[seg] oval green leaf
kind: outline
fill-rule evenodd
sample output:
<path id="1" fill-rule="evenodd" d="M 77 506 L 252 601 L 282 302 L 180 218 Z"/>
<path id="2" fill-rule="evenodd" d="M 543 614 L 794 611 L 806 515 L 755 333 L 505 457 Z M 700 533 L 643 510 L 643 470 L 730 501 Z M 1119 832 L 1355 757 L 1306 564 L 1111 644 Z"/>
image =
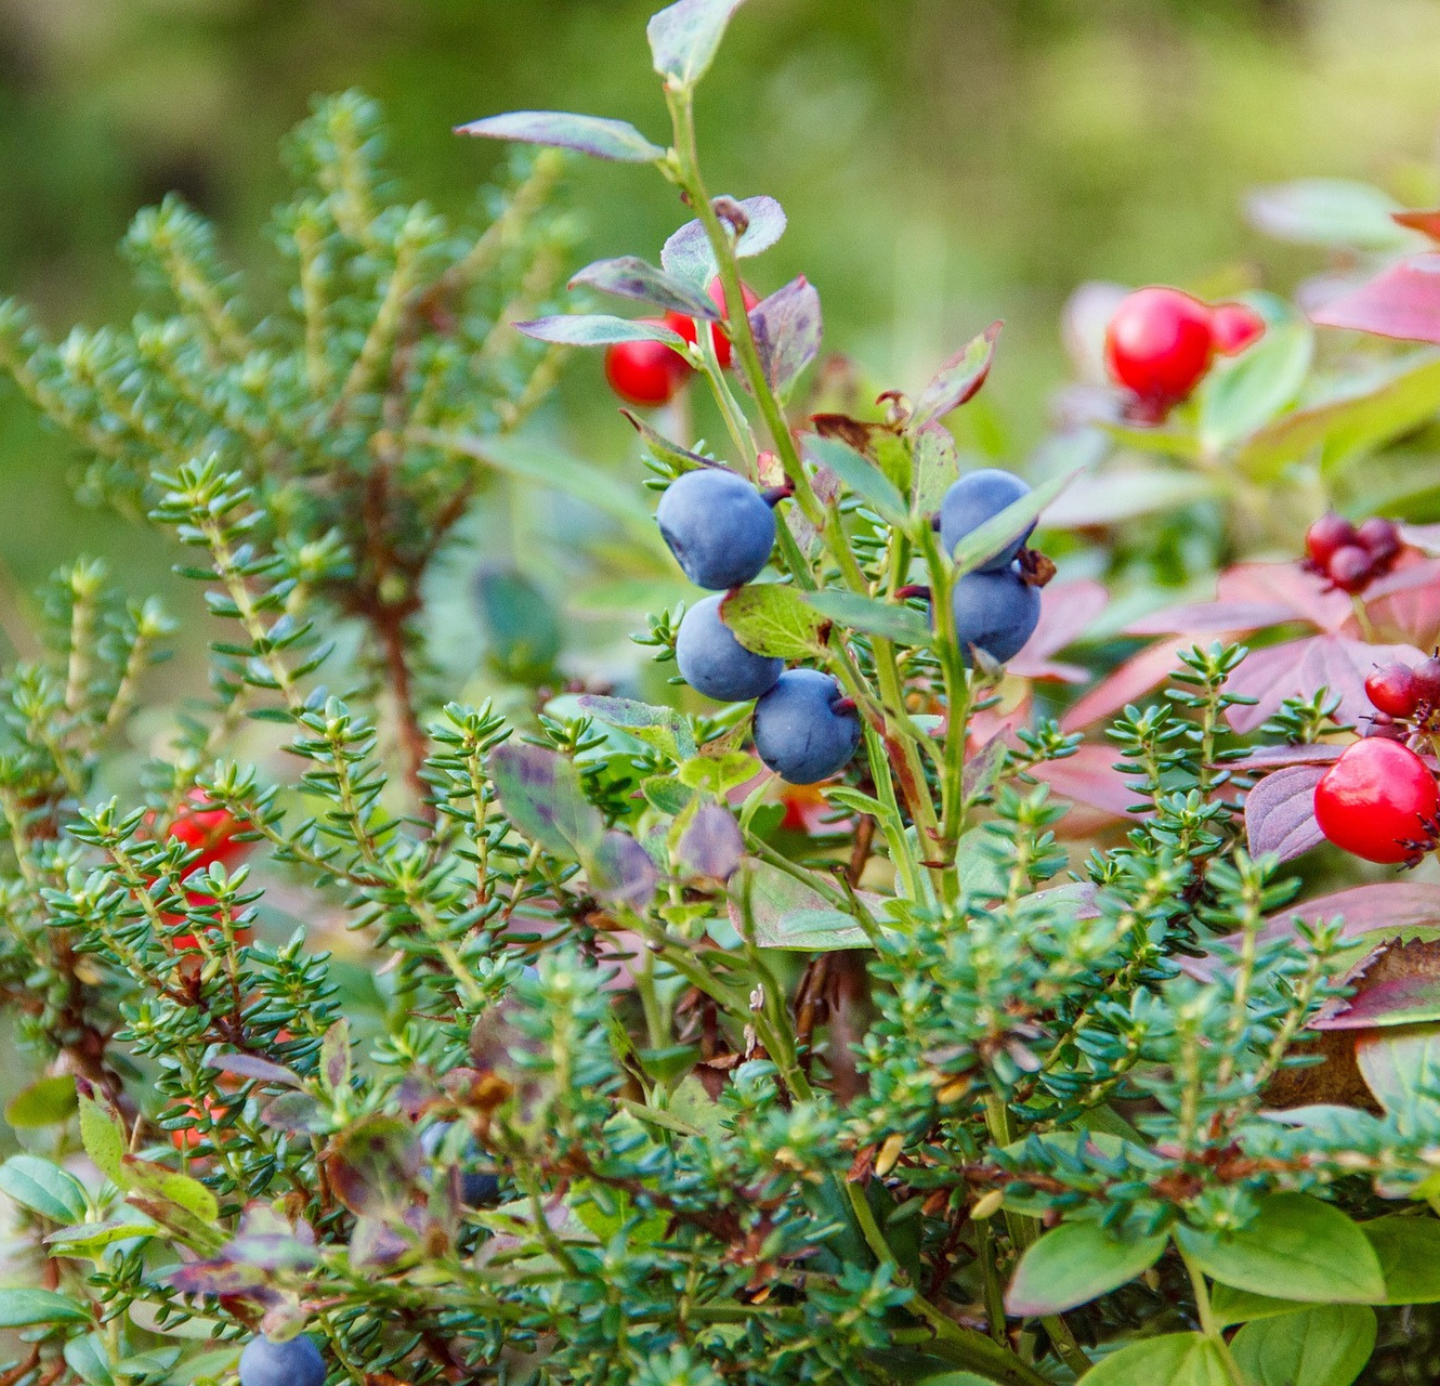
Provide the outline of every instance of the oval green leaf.
<path id="1" fill-rule="evenodd" d="M 1017 1267 L 1006 1296 L 1006 1312 L 1019 1317 L 1038 1317 L 1062 1312 L 1088 1302 L 1131 1281 L 1156 1262 L 1167 1245 L 1168 1235 L 1162 1234 L 1127 1243 L 1114 1238 L 1094 1222 L 1067 1222 L 1046 1233 L 1026 1250 Z"/>
<path id="2" fill-rule="evenodd" d="M 808 604 L 794 588 L 778 584 L 752 584 L 733 591 L 723 600 L 721 607 L 722 620 L 742 646 L 758 654 L 788 660 L 813 658 L 824 651 L 823 632 L 829 623 L 823 615 Z"/>
<path id="3" fill-rule="evenodd" d="M 1134 1343 L 1099 1362 L 1083 1379 L 1087 1386 L 1233 1386 L 1217 1345 L 1198 1333 L 1181 1333 L 1162 1336 Z"/>
<path id="4" fill-rule="evenodd" d="M 1230 1348 L 1247 1381 L 1254 1386 L 1351 1386 L 1373 1353 L 1377 1330 L 1375 1312 L 1364 1305 L 1322 1305 L 1246 1324 L 1235 1337 Z"/>
<path id="5" fill-rule="evenodd" d="M 82 1323 L 90 1321 L 91 1315 L 87 1308 L 69 1296 L 42 1289 L 15 1288 L 0 1290 L 0 1328 L 15 1328 L 46 1324 Z"/>
<path id="6" fill-rule="evenodd" d="M 22 1206 L 54 1222 L 67 1225 L 80 1221 L 87 1211 L 87 1199 L 83 1186 L 69 1173 L 45 1159 L 24 1154 L 13 1157 L 0 1166 L 0 1191 Z"/>

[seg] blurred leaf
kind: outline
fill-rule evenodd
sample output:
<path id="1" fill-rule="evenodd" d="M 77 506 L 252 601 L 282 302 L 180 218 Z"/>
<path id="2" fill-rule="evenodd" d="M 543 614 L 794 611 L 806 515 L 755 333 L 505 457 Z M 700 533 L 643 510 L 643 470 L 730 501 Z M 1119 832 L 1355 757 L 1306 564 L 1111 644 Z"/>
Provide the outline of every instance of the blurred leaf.
<path id="1" fill-rule="evenodd" d="M 906 646 L 929 646 L 933 641 L 933 633 L 926 618 L 918 612 L 897 602 L 884 602 L 855 593 L 836 591 L 806 592 L 805 601 L 827 618 L 842 626 L 886 638 Z"/>
<path id="2" fill-rule="evenodd" d="M 1304 1307 L 1295 1301 L 1280 1299 L 1258 1294 L 1217 1283 L 1211 1289 L 1212 1308 L 1217 1324 L 1222 1327 L 1292 1313 Z"/>
<path id="3" fill-rule="evenodd" d="M 777 584 L 753 584 L 731 591 L 721 604 L 721 619 L 744 647 L 757 654 L 789 660 L 812 658 L 824 650 L 823 632 L 828 624 L 823 616 L 807 604 L 793 588 Z"/>
<path id="4" fill-rule="evenodd" d="M 873 507 L 890 524 L 903 525 L 909 520 L 909 510 L 903 497 L 892 481 L 875 465 L 848 444 L 834 437 L 807 436 L 802 439 L 805 454 L 817 465 L 828 469 L 850 490 Z"/>
<path id="5" fill-rule="evenodd" d="M 742 752 L 728 752 L 720 755 L 695 756 L 687 760 L 679 767 L 678 778 L 683 785 L 708 791 L 718 797 L 754 778 L 761 768 L 755 756 Z"/>
<path id="6" fill-rule="evenodd" d="M 1173 510 L 1218 495 L 1220 486 L 1214 476 L 1181 470 L 1166 470 L 1159 468 L 1125 467 L 1106 471 L 1100 475 L 1079 477 L 1062 497 L 1057 498 L 1045 517 L 1050 529 L 1071 529 L 1113 525 L 1141 515 Z"/>
<path id="7" fill-rule="evenodd" d="M 1216 453 L 1257 431 L 1295 400 L 1308 374 L 1314 349 L 1313 333 L 1306 323 L 1293 322 L 1270 326 L 1263 339 L 1230 364 L 1212 374 L 1202 395 L 1199 432 L 1205 450 Z"/>
<path id="8" fill-rule="evenodd" d="M 1421 255 L 1391 266 L 1355 290 L 1330 300 L 1310 314 L 1313 321 L 1321 325 L 1359 331 L 1396 339 L 1440 344 L 1440 254 Z"/>
<path id="9" fill-rule="evenodd" d="M 1003 326 L 1002 321 L 995 321 L 957 353 L 948 359 L 922 391 L 914 406 L 907 427 L 913 433 L 944 417 L 973 398 L 985 382 L 993 362 L 996 341 Z"/>
<path id="10" fill-rule="evenodd" d="M 585 863 L 595 893 L 605 899 L 622 902 L 638 910 L 649 904 L 658 881 L 658 871 L 643 847 L 625 832 L 611 829 L 605 833 L 593 853 L 587 857 Z"/>
<path id="11" fill-rule="evenodd" d="M 1404 247 L 1411 240 L 1394 222 L 1391 215 L 1401 207 L 1378 188 L 1360 182 L 1338 179 L 1311 178 L 1258 188 L 1245 201 L 1250 220 L 1259 229 L 1276 238 L 1306 244 L 1383 251 Z"/>
<path id="12" fill-rule="evenodd" d="M 675 467 L 681 471 L 699 467 L 715 466 L 713 461 L 666 438 L 631 410 L 621 409 L 621 413 L 641 435 L 652 454 L 656 459 Z"/>
<path id="13" fill-rule="evenodd" d="M 207 1066 L 218 1071 L 269 1084 L 276 1084 L 288 1087 L 300 1087 L 302 1080 L 291 1069 L 253 1055 L 221 1053 L 210 1057 L 207 1061 Z"/>
<path id="14" fill-rule="evenodd" d="M 1408 1123 L 1419 1113 L 1431 1111 L 1440 1095 L 1440 1025 L 1422 1024 L 1413 1026 L 1383 1029 L 1358 1035 L 1355 1044 L 1355 1059 L 1366 1085 L 1389 1114 Z"/>
<path id="15" fill-rule="evenodd" d="M 124 1134 L 109 1109 L 91 1097 L 82 1094 L 79 1099 L 80 1128 L 83 1145 L 92 1162 L 106 1176 L 118 1183 L 126 1145 Z"/>
<path id="16" fill-rule="evenodd" d="M 1374 1310 L 1362 1305 L 1322 1305 L 1246 1324 L 1231 1342 L 1231 1351 L 1251 1386 L 1350 1386 L 1366 1365 L 1375 1346 L 1377 1326 Z"/>
<path id="17" fill-rule="evenodd" d="M 398 1218 L 405 1210 L 421 1167 L 420 1151 L 409 1123 L 394 1117 L 373 1114 L 341 1132 L 333 1140 L 324 1163 L 333 1191 L 349 1210 L 359 1216 Z"/>
<path id="18" fill-rule="evenodd" d="M 77 1110 L 78 1100 L 74 1075 L 60 1075 L 41 1079 L 24 1088 L 10 1100 L 5 1109 L 4 1118 L 11 1127 L 29 1129 L 59 1124 L 69 1119 Z"/>
<path id="19" fill-rule="evenodd" d="M 352 1061 L 349 1022 L 342 1017 L 328 1027 L 322 1039 L 319 1058 L 319 1074 L 327 1092 L 333 1097 L 349 1092 L 351 1085 Z"/>
<path id="20" fill-rule="evenodd" d="M 598 158 L 623 162 L 646 163 L 662 158 L 666 151 L 650 142 L 628 122 L 572 113 L 539 111 L 519 111 L 488 117 L 457 127 L 458 134 L 572 149 Z"/>
<path id="21" fill-rule="evenodd" d="M 840 949 L 869 947 L 868 937 L 851 916 L 833 907 L 820 895 L 786 873 L 762 863 L 749 864 L 739 890 L 732 889 L 728 908 L 732 924 L 744 935 L 745 907 L 749 908 L 756 943 L 762 947 L 808 951 L 832 951 Z M 874 912 L 883 904 L 879 897 L 861 890 L 857 894 Z"/>
<path id="22" fill-rule="evenodd" d="M 682 714 L 671 708 L 652 705 L 633 700 L 586 693 L 578 698 L 578 705 L 585 714 L 637 737 L 678 761 L 684 761 L 696 755 L 697 749 L 689 722 Z"/>
<path id="23" fill-rule="evenodd" d="M 661 264 L 666 271 L 695 285 L 707 286 L 719 271 L 703 224 L 697 219 L 686 223 L 671 235 L 662 249 Z M 782 207 L 774 198 L 763 195 L 739 200 L 748 220 L 747 228 L 734 243 L 734 254 L 739 258 L 755 256 L 774 245 L 786 229 L 787 219 Z"/>
<path id="24" fill-rule="evenodd" d="M 593 852 L 598 845 L 604 827 L 600 812 L 584 799 L 575 765 L 558 753 L 536 746 L 508 743 L 490 752 L 489 768 L 504 811 L 522 835 L 553 853 L 574 858 Z"/>
<path id="25" fill-rule="evenodd" d="M 1104 1358 L 1085 1374 L 1086 1386 L 1183 1386 L 1232 1386 L 1230 1375 L 1218 1347 L 1200 1333 L 1176 1333 L 1135 1342 Z"/>
<path id="26" fill-rule="evenodd" d="M 783 403 L 799 376 L 820 352 L 823 330 L 819 292 L 801 275 L 761 301 L 748 315 L 763 373 L 772 390 Z"/>
<path id="27" fill-rule="evenodd" d="M 116 1242 L 155 1235 L 161 1229 L 151 1220 L 132 1216 L 109 1219 L 96 1223 L 87 1223 L 57 1231 L 44 1240 L 50 1255 L 55 1256 L 101 1260 L 105 1249 Z"/>
<path id="28" fill-rule="evenodd" d="M 1440 1221 L 1427 1213 L 1420 1216 L 1390 1215 L 1361 1224 L 1361 1229 L 1368 1238 L 1380 1264 L 1386 1287 L 1386 1296 L 1381 1303 L 1394 1306 L 1440 1302 Z"/>
<path id="29" fill-rule="evenodd" d="M 89 1386 L 113 1386 L 114 1378 L 111 1370 L 104 1333 L 97 1331 L 66 1342 L 63 1352 L 64 1360 L 78 1378 Z"/>
<path id="30" fill-rule="evenodd" d="M 331 1120 L 314 1098 L 303 1092 L 290 1092 L 274 1098 L 262 1109 L 260 1115 L 262 1123 L 271 1129 L 297 1134 L 317 1134 L 329 1131 Z"/>
<path id="31" fill-rule="evenodd" d="M 707 294 L 700 292 L 684 279 L 673 276 L 637 257 L 627 256 L 594 262 L 576 273 L 569 282 L 569 286 L 586 285 L 617 296 L 657 305 L 693 318 L 716 320 L 721 314 Z"/>
<path id="32" fill-rule="evenodd" d="M 563 643 L 558 616 L 548 596 L 518 571 L 484 569 L 476 576 L 474 589 L 489 660 L 503 678 L 536 686 L 551 674 Z"/>
<path id="33" fill-rule="evenodd" d="M 1165 1233 L 1128 1243 L 1111 1236 L 1099 1223 L 1071 1221 L 1054 1228 L 1025 1250 L 1014 1273 L 1005 1299 L 1006 1312 L 1019 1317 L 1036 1317 L 1057 1314 L 1101 1296 L 1133 1280 L 1157 1261 L 1170 1240 Z"/>
<path id="34" fill-rule="evenodd" d="M 695 790 L 689 785 L 667 777 L 653 776 L 642 781 L 641 789 L 647 802 L 659 812 L 673 817 L 683 811 L 694 796 Z"/>
<path id="35" fill-rule="evenodd" d="M 1238 1288 L 1304 1302 L 1369 1303 L 1384 1296 L 1384 1284 L 1377 1259 L 1359 1227 L 1340 1210 L 1307 1194 L 1278 1193 L 1265 1196 L 1255 1219 L 1242 1230 L 1228 1234 L 1200 1231 L 1180 1224 L 1174 1233 L 1183 1250 L 1208 1276 Z"/>
<path id="36" fill-rule="evenodd" d="M 199 1181 L 163 1165 L 127 1154 L 122 1160 L 121 1181 L 128 1189 L 145 1192 L 181 1209 L 214 1228 L 219 1219 L 219 1206 L 214 1194 Z"/>
<path id="37" fill-rule="evenodd" d="M 1283 862 L 1299 855 L 1325 839 L 1314 816 L 1314 791 L 1328 767 L 1308 764 L 1290 766 L 1265 777 L 1247 795 L 1245 801 L 1245 822 L 1249 849 L 1252 857 L 1275 852 Z"/>
<path id="38" fill-rule="evenodd" d="M 67 1225 L 78 1222 L 85 1216 L 88 1201 L 83 1187 L 75 1177 L 50 1161 L 22 1153 L 12 1157 L 0 1166 L 0 1192 L 22 1206 L 54 1222 Z"/>
<path id="39" fill-rule="evenodd" d="M 684 339 L 671 329 L 659 324 L 601 314 L 565 314 L 512 324 L 516 330 L 534 339 L 556 344 L 587 347 L 639 341 L 661 342 L 680 349 L 685 347 Z"/>
<path id="40" fill-rule="evenodd" d="M 914 510 L 917 515 L 927 516 L 936 512 L 946 491 L 958 478 L 958 457 L 955 442 L 948 430 L 938 423 L 929 423 L 915 433 L 913 444 L 914 490 Z"/>
<path id="41" fill-rule="evenodd" d="M 728 809 L 719 804 L 701 804 L 681 836 L 675 852 L 677 863 L 688 875 L 723 881 L 728 880 L 738 866 L 744 854 L 743 841 L 734 817 Z"/>
<path id="42" fill-rule="evenodd" d="M 729 21 L 744 0 L 678 0 L 650 18 L 646 31 L 657 73 L 683 87 L 692 87 L 707 71 L 714 59 Z"/>
<path id="43" fill-rule="evenodd" d="M 1354 988 L 1349 998 L 1339 1000 L 1312 1023 L 1312 1029 L 1357 1030 L 1440 1021 L 1440 940 L 1412 940 L 1386 943 L 1344 980 Z"/>
<path id="44" fill-rule="evenodd" d="M 90 1321 L 91 1315 L 87 1308 L 69 1296 L 42 1289 L 11 1288 L 0 1290 L 0 1328 L 13 1328 L 44 1324 L 82 1323 Z"/>

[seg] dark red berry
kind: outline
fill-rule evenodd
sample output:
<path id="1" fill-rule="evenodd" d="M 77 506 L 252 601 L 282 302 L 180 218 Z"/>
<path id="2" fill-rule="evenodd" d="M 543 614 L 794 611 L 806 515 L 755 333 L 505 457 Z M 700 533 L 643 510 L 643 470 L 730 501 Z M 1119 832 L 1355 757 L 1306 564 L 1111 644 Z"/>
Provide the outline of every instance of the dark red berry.
<path id="1" fill-rule="evenodd" d="M 656 407 L 669 403 L 683 386 L 692 369 L 677 352 L 662 342 L 650 341 L 613 343 L 605 352 L 605 375 L 612 389 L 624 402 L 643 407 Z M 659 319 L 641 319 L 645 324 L 674 326 Z"/>
<path id="2" fill-rule="evenodd" d="M 727 370 L 732 364 L 732 343 L 718 323 L 711 323 L 711 339 L 719 366 Z M 695 320 L 670 309 L 665 315 L 664 322 L 691 344 L 696 343 L 698 334 Z M 710 282 L 707 291 L 708 295 L 717 308 L 725 312 L 725 298 L 721 280 L 717 277 Z M 742 283 L 742 295 L 747 313 L 760 302 L 759 296 L 746 284 Z"/>
<path id="3" fill-rule="evenodd" d="M 1149 287 L 1128 295 L 1118 306 L 1107 328 L 1105 351 L 1107 367 L 1112 378 L 1148 404 L 1165 408 L 1188 397 L 1208 370 L 1214 350 L 1211 311 L 1207 305 L 1175 288 Z"/>
<path id="4" fill-rule="evenodd" d="M 1323 571 L 1328 568 L 1329 562 L 1334 553 L 1343 546 L 1354 545 L 1357 541 L 1357 531 L 1349 521 L 1332 511 L 1320 517 L 1308 529 L 1305 542 L 1307 555 L 1311 562 Z"/>
<path id="5" fill-rule="evenodd" d="M 1356 542 L 1370 553 L 1377 568 L 1386 568 L 1399 552 L 1402 542 L 1398 528 L 1392 521 L 1379 517 L 1373 517 L 1363 521 L 1356 532 Z"/>
<path id="6" fill-rule="evenodd" d="M 1440 657 L 1432 656 L 1421 662 L 1413 671 L 1413 678 L 1418 700 L 1433 709 L 1440 706 Z"/>
<path id="7" fill-rule="evenodd" d="M 1212 312 L 1212 330 L 1215 349 L 1219 354 L 1231 356 L 1240 354 L 1263 335 L 1266 327 L 1265 319 L 1254 310 L 1241 303 L 1226 303 L 1215 306 Z"/>
<path id="8" fill-rule="evenodd" d="M 1315 790 L 1314 807 L 1317 824 L 1328 841 L 1365 860 L 1381 863 L 1404 863 L 1433 842 L 1440 808 L 1440 794 L 1434 776 L 1415 752 L 1399 742 L 1377 737 L 1353 743 L 1322 777 Z"/>
<path id="9" fill-rule="evenodd" d="M 1352 594 L 1361 591 L 1368 583 L 1373 575 L 1373 559 L 1369 551 L 1356 544 L 1341 546 L 1332 554 L 1326 567 L 1327 574 L 1335 587 Z"/>
<path id="10" fill-rule="evenodd" d="M 1414 672 L 1406 665 L 1396 662 L 1373 670 L 1365 680 L 1365 691 L 1372 705 L 1379 711 L 1392 717 L 1405 719 L 1414 716 L 1419 700 Z"/>

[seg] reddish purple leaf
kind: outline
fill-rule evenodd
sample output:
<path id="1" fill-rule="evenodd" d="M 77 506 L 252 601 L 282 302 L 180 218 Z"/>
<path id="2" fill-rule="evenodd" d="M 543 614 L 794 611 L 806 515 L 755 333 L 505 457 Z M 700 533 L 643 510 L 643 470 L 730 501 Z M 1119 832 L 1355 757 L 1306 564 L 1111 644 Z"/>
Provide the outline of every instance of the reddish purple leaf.
<path id="1" fill-rule="evenodd" d="M 728 879 L 739 865 L 744 851 L 742 838 L 734 817 L 728 809 L 714 803 L 701 805 L 680 839 L 676 852 L 679 865 L 691 875 L 723 881 Z"/>
<path id="2" fill-rule="evenodd" d="M 996 321 L 945 362 L 917 399 L 908 427 L 913 431 L 942 418 L 974 397 L 986 380 L 993 361 L 995 344 L 1004 323 Z"/>
<path id="3" fill-rule="evenodd" d="M 1355 988 L 1350 998 L 1337 1002 L 1309 1026 L 1321 1030 L 1360 1030 L 1383 1026 L 1408 1025 L 1440 1020 L 1440 942 L 1419 940 L 1383 947 L 1365 961 L 1343 980 Z"/>
<path id="4" fill-rule="evenodd" d="M 1391 266 L 1359 288 L 1331 300 L 1310 314 L 1313 321 L 1320 325 L 1342 328 L 1398 339 L 1440 344 L 1440 254 L 1427 253 Z"/>
<path id="5" fill-rule="evenodd" d="M 1181 637 L 1149 647 L 1130 659 L 1078 700 L 1062 717 L 1061 724 L 1064 731 L 1073 732 L 1112 715 L 1129 704 L 1137 702 L 1159 685 L 1178 665 L 1178 651 L 1192 647 L 1194 640 Z"/>
<path id="6" fill-rule="evenodd" d="M 1089 680 L 1090 672 L 1081 666 L 1055 661 L 1052 656 L 1086 634 L 1088 629 L 1108 605 L 1108 593 L 1101 584 L 1087 579 L 1051 585 L 1043 589 L 1040 621 L 1020 653 L 1008 665 L 1009 673 L 1023 678 L 1083 684 Z"/>
<path id="7" fill-rule="evenodd" d="M 1356 628 L 1353 607 L 1348 594 L 1329 588 L 1324 579 L 1303 569 L 1299 563 L 1250 563 L 1237 565 L 1219 575 L 1217 582 L 1217 596 L 1222 602 L 1272 602 L 1289 606 L 1296 619 L 1308 621 L 1323 630 L 1338 631 L 1345 627 Z"/>
<path id="8" fill-rule="evenodd" d="M 1357 887 L 1293 906 L 1267 920 L 1260 936 L 1265 941 L 1294 935 L 1296 920 L 1312 923 L 1328 923 L 1338 918 L 1342 920 L 1341 935 L 1345 940 L 1359 941 L 1367 935 L 1394 936 L 1420 929 L 1440 930 L 1440 884 L 1393 880 Z M 1239 934 L 1233 934 L 1221 941 L 1230 948 L 1238 948 L 1242 940 Z"/>
<path id="9" fill-rule="evenodd" d="M 1175 606 L 1143 617 L 1125 627 L 1125 634 L 1136 635 L 1184 634 L 1194 637 L 1206 634 L 1240 634 L 1295 620 L 1297 615 L 1291 606 L 1276 602 L 1216 601 Z"/>
<path id="10" fill-rule="evenodd" d="M 798 376 L 820 352 L 823 329 L 819 294 L 804 276 L 799 276 L 759 303 L 749 314 L 749 320 L 765 378 L 778 396 L 786 397 Z"/>
<path id="11" fill-rule="evenodd" d="M 1378 638 L 1400 640 L 1417 647 L 1416 654 L 1433 649 L 1440 638 L 1440 560 L 1420 559 L 1406 564 L 1371 586 L 1366 595 L 1366 612 Z"/>
<path id="12" fill-rule="evenodd" d="M 243 1054 L 217 1054 L 206 1061 L 209 1067 L 246 1078 L 296 1088 L 301 1086 L 301 1079 L 290 1069 L 256 1056 Z"/>
<path id="13" fill-rule="evenodd" d="M 1297 856 L 1324 840 L 1315 818 L 1313 806 L 1315 787 L 1327 769 L 1318 765 L 1293 765 L 1269 775 L 1251 790 L 1245 801 L 1245 820 L 1249 849 L 1253 857 L 1274 852 L 1283 862 Z"/>
<path id="14" fill-rule="evenodd" d="M 1243 758 L 1226 764 L 1226 768 L 1238 773 L 1246 773 L 1253 769 L 1276 768 L 1299 765 L 1323 765 L 1331 763 L 1341 755 L 1347 747 L 1341 745 L 1321 743 L 1317 744 L 1264 746 L 1253 748 Z"/>
<path id="15" fill-rule="evenodd" d="M 1125 817 L 1140 799 L 1136 791 L 1114 767 L 1118 752 L 1109 745 L 1087 744 L 1079 747 L 1075 755 L 1037 766 L 1031 773 L 1038 779 L 1050 785 L 1056 797 L 1082 804 L 1114 817 Z"/>
<path id="16" fill-rule="evenodd" d="M 593 856 L 587 862 L 591 883 L 597 895 L 605 899 L 627 904 L 636 909 L 642 909 L 651 900 L 658 880 L 658 870 L 643 847 L 633 838 L 618 830 L 609 830 L 603 836 Z"/>

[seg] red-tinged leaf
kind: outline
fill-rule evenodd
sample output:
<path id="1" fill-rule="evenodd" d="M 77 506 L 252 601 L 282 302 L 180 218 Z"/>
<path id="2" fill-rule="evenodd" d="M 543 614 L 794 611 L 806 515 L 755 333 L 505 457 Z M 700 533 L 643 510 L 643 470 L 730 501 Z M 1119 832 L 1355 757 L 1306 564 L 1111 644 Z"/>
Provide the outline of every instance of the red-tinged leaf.
<path id="1" fill-rule="evenodd" d="M 652 899 L 659 877 L 658 870 L 641 844 L 627 834 L 618 830 L 609 830 L 604 834 L 593 855 L 586 858 L 586 865 L 595 893 L 605 899 L 629 905 L 637 910 L 643 908 Z"/>
<path id="2" fill-rule="evenodd" d="M 1417 559 L 1372 585 L 1366 595 L 1366 612 L 1378 638 L 1403 641 L 1416 647 L 1418 652 L 1432 650 L 1440 639 L 1440 560 Z"/>
<path id="3" fill-rule="evenodd" d="M 971 399 L 983 385 L 993 362 L 995 345 L 1003 324 L 997 320 L 945 362 L 917 398 L 908 426 L 913 431 L 942 418 Z"/>
<path id="4" fill-rule="evenodd" d="M 1367 936 L 1385 937 L 1411 933 L 1417 930 L 1440 930 L 1440 884 L 1411 881 L 1393 880 L 1353 888 L 1293 906 L 1267 920 L 1260 937 L 1265 941 L 1296 935 L 1296 920 L 1316 924 L 1342 919 L 1341 938 L 1351 941 L 1361 941 Z M 1241 935 L 1234 934 L 1221 941 L 1232 948 L 1241 945 Z"/>
<path id="5" fill-rule="evenodd" d="M 362 1120 L 335 1137 L 324 1163 L 332 1191 L 356 1215 L 399 1215 L 408 1204 L 421 1168 L 421 1152 L 408 1122 L 375 1114 Z"/>
<path id="6" fill-rule="evenodd" d="M 1440 524 L 1427 524 L 1421 525 L 1405 524 L 1400 526 L 1402 538 L 1406 544 L 1411 545 L 1430 555 L 1440 555 Z"/>
<path id="7" fill-rule="evenodd" d="M 1310 1028 L 1322 1030 L 1360 1030 L 1378 1027 L 1416 1024 L 1440 1020 L 1440 940 L 1416 940 L 1388 945 L 1366 960 L 1345 981 L 1354 988 L 1351 998 L 1341 1001 L 1311 1023 Z"/>
<path id="8" fill-rule="evenodd" d="M 820 295 L 804 276 L 799 276 L 759 303 L 749 314 L 749 321 L 765 378 L 778 396 L 786 398 L 798 377 L 819 353 L 823 332 Z"/>
<path id="9" fill-rule="evenodd" d="M 1183 634 L 1193 637 L 1224 634 L 1242 634 L 1295 620 L 1297 615 L 1291 606 L 1277 602 L 1214 601 L 1180 605 L 1155 612 L 1129 624 L 1124 631 L 1130 635 L 1152 635 Z"/>
<path id="10" fill-rule="evenodd" d="M 1323 835 L 1315 819 L 1313 803 L 1315 787 L 1326 772 L 1326 767 L 1318 765 L 1295 765 L 1277 771 L 1259 782 L 1245 800 L 1245 820 L 1249 849 L 1252 856 L 1274 853 L 1283 861 L 1296 857 L 1322 841 Z"/>
<path id="11" fill-rule="evenodd" d="M 1355 290 L 1330 301 L 1311 313 L 1312 320 L 1320 325 L 1365 332 L 1391 338 L 1440 344 L 1440 254 L 1429 253 L 1395 264 Z"/>
<path id="12" fill-rule="evenodd" d="M 1139 800 L 1136 791 L 1114 767 L 1118 754 L 1111 745 L 1087 744 L 1079 747 L 1074 755 L 1038 766 L 1030 773 L 1050 786 L 1056 797 L 1085 805 L 1113 817 L 1126 817 Z"/>
<path id="13" fill-rule="evenodd" d="M 253 1055 L 239 1054 L 217 1054 L 207 1061 L 208 1066 L 221 1071 L 262 1082 L 297 1088 L 301 1086 L 301 1079 L 290 1069 Z"/>
<path id="14" fill-rule="evenodd" d="M 1179 638 L 1148 647 L 1123 664 L 1099 684 L 1077 700 L 1061 719 L 1062 730 L 1071 732 L 1082 729 L 1145 697 L 1178 667 L 1178 652 L 1192 647 L 1195 642 L 1189 638 Z"/>
<path id="15" fill-rule="evenodd" d="M 1308 621 L 1323 630 L 1337 631 L 1347 626 L 1355 630 L 1353 606 L 1349 597 L 1343 592 L 1328 589 L 1324 579 L 1303 569 L 1296 563 L 1252 563 L 1238 565 L 1221 573 L 1217 581 L 1217 595 L 1221 601 L 1240 602 L 1272 602 L 1289 606 L 1295 619 Z"/>
<path id="16" fill-rule="evenodd" d="M 1043 589 L 1040 619 L 1034 632 L 1019 654 L 1009 662 L 1008 671 L 1017 677 L 1076 683 L 1088 682 L 1090 672 L 1080 666 L 1052 661 L 1051 656 L 1083 636 L 1108 605 L 1108 593 L 1100 583 L 1088 579 L 1052 584 Z"/>
<path id="17" fill-rule="evenodd" d="M 1319 744 L 1265 746 L 1253 748 L 1241 759 L 1227 763 L 1228 768 L 1240 774 L 1256 769 L 1304 765 L 1327 765 L 1340 757 L 1346 747 L 1341 745 L 1318 743 Z"/>
<path id="18" fill-rule="evenodd" d="M 690 875 L 724 881 L 732 875 L 742 859 L 744 848 L 740 832 L 734 817 L 730 811 L 718 804 L 705 804 L 700 807 L 682 835 L 676 849 L 677 861 Z"/>
<path id="19" fill-rule="evenodd" d="M 1432 209 L 1418 209 L 1394 212 L 1390 215 L 1394 221 L 1405 228 L 1417 231 L 1435 240 L 1440 240 L 1440 210 Z"/>

